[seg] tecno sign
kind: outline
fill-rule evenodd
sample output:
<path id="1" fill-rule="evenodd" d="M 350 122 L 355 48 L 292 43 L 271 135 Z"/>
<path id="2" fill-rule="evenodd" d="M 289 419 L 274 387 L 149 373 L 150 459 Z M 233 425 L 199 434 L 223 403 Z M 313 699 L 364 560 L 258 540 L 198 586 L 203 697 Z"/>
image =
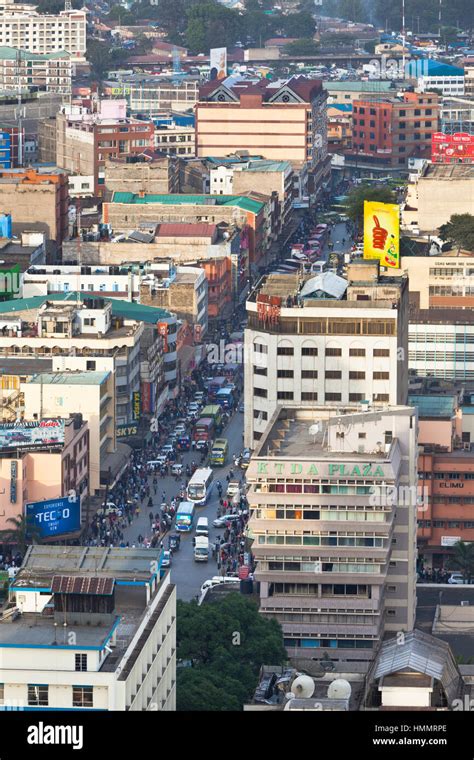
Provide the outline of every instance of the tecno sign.
<path id="1" fill-rule="evenodd" d="M 284 476 L 296 475 L 311 476 L 333 477 L 338 478 L 345 477 L 376 478 L 393 477 L 385 474 L 384 470 L 380 465 L 371 463 L 311 463 L 307 462 L 303 463 L 293 462 L 272 462 L 257 461 L 257 474 Z"/>

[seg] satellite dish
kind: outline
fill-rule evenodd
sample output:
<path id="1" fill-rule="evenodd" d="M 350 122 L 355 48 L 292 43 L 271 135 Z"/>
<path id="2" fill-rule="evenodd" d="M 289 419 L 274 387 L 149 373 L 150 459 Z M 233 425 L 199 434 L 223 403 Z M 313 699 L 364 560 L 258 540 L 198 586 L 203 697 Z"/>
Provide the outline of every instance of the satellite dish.
<path id="1" fill-rule="evenodd" d="M 291 688 L 297 697 L 298 698 L 303 698 L 303 699 L 312 697 L 315 689 L 315 685 L 312 677 L 305 675 L 300 675 L 294 680 Z"/>
<path id="2" fill-rule="evenodd" d="M 309 429 L 309 434 L 313 436 L 315 436 L 320 432 L 320 428 L 319 423 L 314 423 L 316 424 L 311 425 Z"/>
<path id="3" fill-rule="evenodd" d="M 327 695 L 329 699 L 349 699 L 352 691 L 350 683 L 344 679 L 336 679 L 329 685 Z"/>

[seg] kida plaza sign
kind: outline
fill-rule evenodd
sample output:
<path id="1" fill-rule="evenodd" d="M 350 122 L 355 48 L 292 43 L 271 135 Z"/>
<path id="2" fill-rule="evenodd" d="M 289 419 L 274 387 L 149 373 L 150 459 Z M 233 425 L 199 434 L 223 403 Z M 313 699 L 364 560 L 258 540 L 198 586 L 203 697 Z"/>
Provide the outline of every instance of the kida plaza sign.
<path id="1" fill-rule="evenodd" d="M 320 462 L 316 463 L 306 462 L 262 461 L 257 461 L 257 475 L 278 476 L 295 476 L 333 478 L 386 478 L 390 479 L 394 477 L 392 472 L 386 472 L 384 468 L 379 464 L 375 463 L 360 463 Z"/>

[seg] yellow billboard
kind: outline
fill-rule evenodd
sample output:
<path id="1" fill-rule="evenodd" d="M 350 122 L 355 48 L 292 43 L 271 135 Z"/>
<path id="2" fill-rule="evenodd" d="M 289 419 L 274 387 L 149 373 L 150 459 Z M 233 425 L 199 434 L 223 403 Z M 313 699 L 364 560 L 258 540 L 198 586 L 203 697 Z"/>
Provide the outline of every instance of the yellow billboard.
<path id="1" fill-rule="evenodd" d="M 389 204 L 371 201 L 364 201 L 364 259 L 379 259 L 381 266 L 396 268 L 400 268 L 399 241 L 399 206 L 395 204 Z"/>

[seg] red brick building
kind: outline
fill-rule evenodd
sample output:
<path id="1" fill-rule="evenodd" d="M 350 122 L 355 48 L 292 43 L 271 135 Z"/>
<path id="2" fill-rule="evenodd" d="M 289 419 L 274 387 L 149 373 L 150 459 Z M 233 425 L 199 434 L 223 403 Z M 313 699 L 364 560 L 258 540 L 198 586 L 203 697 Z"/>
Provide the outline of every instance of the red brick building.
<path id="1" fill-rule="evenodd" d="M 354 100 L 352 118 L 352 148 L 349 152 L 350 156 L 370 157 L 377 163 L 395 167 L 405 166 L 409 158 L 414 157 L 418 158 L 431 156 L 431 148 L 432 134 L 438 131 L 439 109 L 439 96 L 435 93 L 420 94 L 406 91 L 400 98 L 389 98 L 373 96 L 364 99 Z"/>

